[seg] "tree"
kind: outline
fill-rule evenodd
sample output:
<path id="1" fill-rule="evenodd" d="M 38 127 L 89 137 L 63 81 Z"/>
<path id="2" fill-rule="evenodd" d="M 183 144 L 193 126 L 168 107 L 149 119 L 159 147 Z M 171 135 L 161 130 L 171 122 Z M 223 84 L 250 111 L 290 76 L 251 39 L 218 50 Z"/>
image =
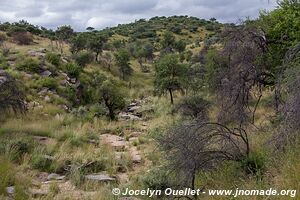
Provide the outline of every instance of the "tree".
<path id="1" fill-rule="evenodd" d="M 63 44 L 64 42 L 68 42 L 71 38 L 71 37 L 74 33 L 74 31 L 71 26 L 67 25 L 62 26 L 58 27 L 55 33 L 60 43 L 60 49 L 62 54 L 63 52 Z"/>
<path id="2" fill-rule="evenodd" d="M 188 187 L 195 188 L 195 183 L 197 172 L 213 170 L 225 161 L 235 161 L 240 162 L 246 159 L 249 155 L 249 142 L 244 130 L 239 128 L 230 128 L 221 124 L 212 122 L 208 122 L 203 118 L 198 118 L 196 122 L 191 122 L 183 124 L 173 125 L 165 134 L 158 137 L 158 143 L 161 149 L 165 152 L 166 158 L 169 162 L 169 169 L 179 174 L 177 182 L 183 187 Z"/>
<path id="3" fill-rule="evenodd" d="M 24 101 L 25 103 L 25 97 L 24 95 L 19 88 L 16 82 L 16 80 L 3 70 L 0 70 L 0 113 L 7 113 L 11 111 L 15 112 L 15 113 L 19 112 L 23 113 L 25 110 L 25 106 Z"/>
<path id="4" fill-rule="evenodd" d="M 181 53 L 185 50 L 186 46 L 186 44 L 184 40 L 179 40 L 175 42 L 174 47 L 179 53 Z"/>
<path id="5" fill-rule="evenodd" d="M 119 68 L 119 71 L 124 81 L 127 76 L 131 75 L 133 70 L 132 69 L 129 62 L 130 60 L 130 56 L 127 50 L 123 49 L 120 50 L 114 54 L 115 59 L 117 67 Z"/>
<path id="6" fill-rule="evenodd" d="M 97 34 L 93 34 L 89 36 L 88 43 L 87 45 L 89 50 L 90 50 L 96 54 L 95 58 L 96 60 L 97 61 L 98 61 L 98 57 L 100 53 L 101 54 L 103 50 L 104 43 L 107 41 L 107 37 L 106 36 L 102 34 L 96 33 Z"/>
<path id="7" fill-rule="evenodd" d="M 100 89 L 100 95 L 102 102 L 103 100 L 106 107 L 107 107 L 109 112 L 109 116 L 111 120 L 115 120 L 116 118 L 115 113 L 116 111 L 124 108 L 125 106 L 125 101 L 124 97 L 119 88 L 119 87 L 112 83 L 111 81 L 107 80 L 105 81 L 104 81 Z"/>
<path id="8" fill-rule="evenodd" d="M 111 68 L 113 60 L 113 55 L 112 57 L 111 53 L 107 52 L 105 52 L 103 56 L 100 58 L 103 60 L 101 60 L 104 65 L 106 66 L 109 71 L 111 71 Z"/>
<path id="9" fill-rule="evenodd" d="M 274 76 L 268 69 L 268 65 L 263 59 L 267 51 L 267 42 L 265 38 L 264 32 L 257 28 L 245 26 L 240 27 L 224 29 L 222 36 L 224 46 L 222 50 L 212 52 L 208 54 L 206 66 L 208 73 L 208 82 L 212 90 L 217 93 L 218 104 L 221 111 L 219 118 L 221 121 L 234 122 L 241 124 L 250 122 L 254 123 L 254 114 L 262 96 L 262 90 L 264 87 L 274 85 Z M 250 100 L 255 100 L 255 105 L 252 109 L 249 104 Z"/>
<path id="10" fill-rule="evenodd" d="M 161 45 L 164 52 L 165 51 L 167 53 L 173 52 L 172 51 L 172 49 L 175 42 L 175 38 L 173 34 L 170 32 L 165 32 L 163 35 L 163 37 L 161 41 Z"/>
<path id="11" fill-rule="evenodd" d="M 168 54 L 164 56 L 159 60 L 159 61 L 155 63 L 155 87 L 156 91 L 158 94 L 162 94 L 167 91 L 170 95 L 171 104 L 173 104 L 174 103 L 173 98 L 173 92 L 177 90 L 179 90 L 183 92 L 185 87 L 187 75 L 187 65 L 183 64 L 180 64 L 176 55 Z"/>
<path id="12" fill-rule="evenodd" d="M 84 33 L 80 33 L 75 36 L 71 38 L 70 42 L 71 44 L 70 51 L 74 54 L 78 53 L 78 52 L 87 48 L 87 40 L 88 38 L 86 34 Z"/>

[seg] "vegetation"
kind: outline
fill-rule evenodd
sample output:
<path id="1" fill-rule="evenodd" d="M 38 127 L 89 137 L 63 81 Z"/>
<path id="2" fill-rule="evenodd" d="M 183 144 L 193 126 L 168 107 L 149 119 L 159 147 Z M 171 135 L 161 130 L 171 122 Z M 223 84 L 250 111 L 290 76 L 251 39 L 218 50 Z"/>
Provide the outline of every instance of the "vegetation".
<path id="1" fill-rule="evenodd" d="M 84 32 L 75 32 L 71 26 L 61 26 L 54 30 L 32 25 L 25 21 L 0 23 L 0 199 L 116 199 L 111 193 L 112 188 L 127 188 L 138 189 L 147 188 L 164 190 L 168 188 L 184 189 L 188 187 L 205 191 L 209 189 L 265 189 L 269 188 L 299 190 L 300 150 L 299 136 L 300 100 L 299 90 L 300 86 L 299 1 L 283 0 L 278 2 L 278 8 L 270 12 L 262 11 L 258 19 L 232 24 L 221 24 L 215 19 L 205 20 L 187 16 L 155 17 L 148 20 L 141 19 L 134 22 L 100 30 L 90 27 Z M 228 199 L 228 196 L 212 196 L 201 194 L 197 196 L 179 197 L 190 199 Z M 236 199 L 248 199 L 253 197 L 240 196 Z M 288 196 L 278 196 L 274 199 L 286 199 Z M 163 196 L 153 199 L 167 199 Z"/>

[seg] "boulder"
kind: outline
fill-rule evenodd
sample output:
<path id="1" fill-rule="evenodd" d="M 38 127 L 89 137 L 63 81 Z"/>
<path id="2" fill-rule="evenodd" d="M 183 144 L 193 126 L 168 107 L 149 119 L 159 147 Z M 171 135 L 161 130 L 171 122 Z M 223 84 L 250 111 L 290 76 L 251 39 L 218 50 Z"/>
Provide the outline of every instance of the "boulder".
<path id="1" fill-rule="evenodd" d="M 137 116 L 130 113 L 126 113 L 122 112 L 120 114 L 119 112 L 118 118 L 121 120 L 126 120 L 137 121 L 142 120 L 141 118 Z"/>
<path id="2" fill-rule="evenodd" d="M 47 179 L 48 181 L 53 180 L 64 180 L 65 178 L 65 176 L 61 176 L 61 175 L 54 173 L 52 173 L 48 175 Z"/>
<path id="3" fill-rule="evenodd" d="M 131 156 L 131 158 L 134 164 L 135 163 L 141 163 L 142 159 L 142 158 L 139 152 L 136 147 L 131 147 L 129 151 Z"/>
<path id="4" fill-rule="evenodd" d="M 15 193 L 15 187 L 13 186 L 8 187 L 6 188 L 7 194 L 12 195 Z"/>
<path id="5" fill-rule="evenodd" d="M 52 74 L 53 73 L 48 70 L 47 70 L 43 72 L 42 71 L 41 76 L 46 77 L 48 77 L 52 75 Z"/>
<path id="6" fill-rule="evenodd" d="M 104 173 L 100 173 L 98 174 L 94 174 L 86 175 L 85 178 L 86 180 L 100 182 L 112 182 L 116 181 L 116 178 L 111 177 L 108 175 Z"/>
<path id="7" fill-rule="evenodd" d="M 134 107 L 129 107 L 128 110 L 128 112 L 134 112 L 139 109 L 140 109 L 140 106 L 132 106 Z"/>
<path id="8" fill-rule="evenodd" d="M 124 139 L 124 138 L 114 135 L 110 134 L 103 134 L 99 136 L 101 137 L 100 138 L 101 142 L 110 146 L 115 150 L 118 151 L 123 151 L 127 148 L 127 144 L 125 140 Z"/>

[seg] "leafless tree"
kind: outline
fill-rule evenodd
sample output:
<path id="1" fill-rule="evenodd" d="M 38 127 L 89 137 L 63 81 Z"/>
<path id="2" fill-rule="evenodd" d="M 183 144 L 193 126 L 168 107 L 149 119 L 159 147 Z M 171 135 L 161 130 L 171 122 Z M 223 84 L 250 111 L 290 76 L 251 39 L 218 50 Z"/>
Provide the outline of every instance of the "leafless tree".
<path id="1" fill-rule="evenodd" d="M 300 125 L 299 121 L 300 117 L 300 72 L 299 68 L 300 64 L 300 43 L 293 48 L 290 49 L 286 54 L 283 64 L 286 69 L 281 78 L 283 80 L 280 82 L 278 82 L 278 86 L 281 90 L 280 89 L 281 96 L 285 96 L 285 99 L 281 100 L 284 101 L 279 110 L 283 118 L 278 128 L 278 132 L 274 136 L 272 139 L 274 145 L 277 150 L 282 150 L 288 143 L 296 141 L 297 136 L 299 135 Z"/>
<path id="2" fill-rule="evenodd" d="M 179 181 L 184 185 L 181 186 L 195 188 L 195 175 L 200 171 L 211 170 L 215 168 L 225 160 L 239 161 L 248 156 L 250 151 L 249 146 L 249 140 L 245 131 L 241 127 L 237 128 L 230 128 L 219 123 L 202 121 L 198 120 L 197 122 L 184 124 L 176 126 L 170 129 L 159 141 L 160 146 L 167 154 L 166 158 L 169 159 L 171 168 L 181 174 Z"/>
<path id="3" fill-rule="evenodd" d="M 219 118 L 223 123 L 228 122 L 236 122 L 239 124 L 250 122 L 254 123 L 255 112 L 262 95 L 262 90 L 264 86 L 273 84 L 273 75 L 268 71 L 265 63 L 261 60 L 266 52 L 267 50 L 267 46 L 266 39 L 264 35 L 264 32 L 256 28 L 242 26 L 235 28 L 226 28 L 222 34 L 224 45 L 222 50 L 218 52 L 216 59 L 216 65 L 218 65 L 219 70 L 216 74 L 216 90 L 218 102 L 221 111 L 219 114 Z M 254 108 L 249 106 L 250 99 L 256 101 Z M 255 99 L 254 92 L 255 90 L 257 94 Z"/>

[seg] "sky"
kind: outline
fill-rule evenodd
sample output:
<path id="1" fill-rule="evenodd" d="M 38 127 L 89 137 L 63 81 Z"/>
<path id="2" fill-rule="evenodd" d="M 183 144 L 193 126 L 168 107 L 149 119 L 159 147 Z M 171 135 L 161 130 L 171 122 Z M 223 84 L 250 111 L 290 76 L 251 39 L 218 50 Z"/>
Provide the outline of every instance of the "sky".
<path id="1" fill-rule="evenodd" d="M 236 23 L 247 17 L 256 18 L 259 14 L 259 10 L 271 10 L 276 8 L 276 0 L 0 0 L 0 22 L 15 22 L 23 19 L 33 24 L 53 29 L 62 25 L 71 25 L 76 31 L 81 31 L 90 26 L 99 29 L 118 25 L 124 23 L 129 23 L 139 19 L 148 19 L 155 16 L 162 16 L 185 15 L 192 16 L 200 18 L 209 19 L 213 17 L 222 22 Z"/>

